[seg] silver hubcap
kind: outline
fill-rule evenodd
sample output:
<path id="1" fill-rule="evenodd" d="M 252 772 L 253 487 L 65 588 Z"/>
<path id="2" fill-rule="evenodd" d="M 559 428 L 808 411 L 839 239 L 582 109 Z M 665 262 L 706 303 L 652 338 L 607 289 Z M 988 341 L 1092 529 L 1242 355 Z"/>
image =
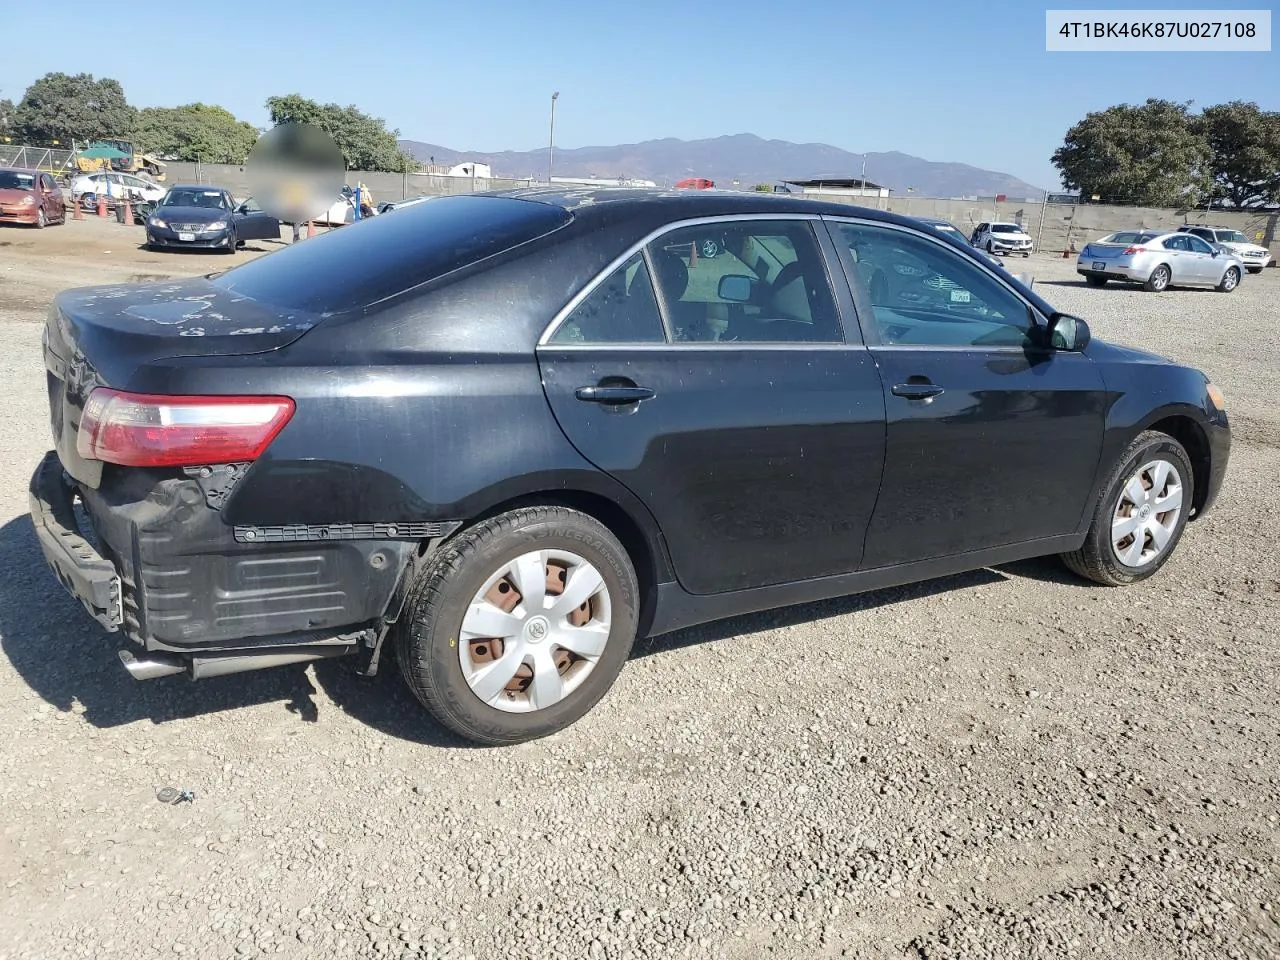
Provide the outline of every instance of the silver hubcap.
<path id="1" fill-rule="evenodd" d="M 1236 271 L 1233 269 L 1228 271 L 1224 279 L 1224 288 L 1229 291 L 1233 289 L 1238 281 L 1238 276 Z"/>
<path id="2" fill-rule="evenodd" d="M 1156 559 L 1165 549 L 1173 535 L 1183 506 L 1183 487 L 1178 470 L 1166 460 L 1154 460 L 1141 467 L 1125 483 L 1113 513 L 1111 540 L 1113 551 L 1120 562 L 1130 567 L 1140 567 Z"/>
<path id="3" fill-rule="evenodd" d="M 612 623 L 609 592 L 599 571 L 582 557 L 567 551 L 543 550 L 526 553 L 505 564 L 487 580 L 471 601 L 461 625 L 458 648 L 462 671 L 472 691 L 486 704 L 507 712 L 526 712 L 545 709 L 568 697 L 583 683 L 605 651 Z"/>
<path id="4" fill-rule="evenodd" d="M 1158 269 L 1153 277 L 1152 284 L 1155 289 L 1160 290 L 1166 286 L 1168 281 L 1168 272 L 1162 268 Z"/>

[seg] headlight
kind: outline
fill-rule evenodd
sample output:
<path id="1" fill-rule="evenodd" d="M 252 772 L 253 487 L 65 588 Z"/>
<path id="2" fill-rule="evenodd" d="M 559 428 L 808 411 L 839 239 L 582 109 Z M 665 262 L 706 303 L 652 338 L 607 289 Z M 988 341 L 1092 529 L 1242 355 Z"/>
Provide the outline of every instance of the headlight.
<path id="1" fill-rule="evenodd" d="M 31 195 L 26 195 L 22 201 L 22 205 L 32 205 L 36 203 L 35 197 Z"/>
<path id="2" fill-rule="evenodd" d="M 1211 402 L 1218 411 L 1225 412 L 1226 410 L 1225 395 L 1215 384 L 1209 383 L 1206 386 L 1206 392 Z"/>
<path id="3" fill-rule="evenodd" d="M 222 230 L 227 227 L 227 221 L 219 221 L 208 224 L 204 229 L 210 232 Z"/>
<path id="4" fill-rule="evenodd" d="M 150 220 L 150 225 L 156 227 L 163 228 L 167 228 L 167 224 L 164 220 L 157 216 L 153 216 Z"/>

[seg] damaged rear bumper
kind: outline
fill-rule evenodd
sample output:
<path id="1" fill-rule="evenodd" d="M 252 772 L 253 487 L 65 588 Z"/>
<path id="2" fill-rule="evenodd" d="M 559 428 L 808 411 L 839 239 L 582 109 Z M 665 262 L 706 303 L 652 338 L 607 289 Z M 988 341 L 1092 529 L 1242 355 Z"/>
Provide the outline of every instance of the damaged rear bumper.
<path id="1" fill-rule="evenodd" d="M 206 657 L 248 656 L 264 666 L 306 654 L 328 655 L 373 646 L 383 630 L 406 568 L 419 547 L 417 540 L 393 538 L 386 530 L 351 530 L 345 539 L 280 539 L 264 536 L 260 542 L 245 542 L 223 519 L 208 481 L 196 476 L 140 470 L 118 471 L 94 491 L 66 476 L 55 450 L 47 453 L 29 483 L 31 517 L 45 559 L 64 588 L 107 630 L 124 634 L 140 648 L 139 656 L 149 662 L 180 662 L 205 675 L 234 671 L 194 667 Z"/>
<path id="2" fill-rule="evenodd" d="M 123 621 L 121 579 L 112 563 L 102 557 L 80 530 L 73 508 L 73 489 L 68 482 L 55 452 L 49 451 L 40 463 L 30 481 L 29 498 L 31 518 L 40 547 L 47 563 L 67 591 L 82 603 L 91 615 L 110 632 L 119 631 Z"/>

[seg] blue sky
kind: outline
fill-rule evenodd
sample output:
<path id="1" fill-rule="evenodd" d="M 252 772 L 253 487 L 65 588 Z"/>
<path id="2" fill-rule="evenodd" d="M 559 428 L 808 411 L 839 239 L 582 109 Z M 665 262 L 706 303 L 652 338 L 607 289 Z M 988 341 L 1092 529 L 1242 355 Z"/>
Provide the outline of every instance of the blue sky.
<path id="1" fill-rule="evenodd" d="M 29 83 L 50 70 L 118 78 L 134 106 L 218 103 L 256 125 L 267 125 L 265 98 L 294 91 L 314 99 L 356 105 L 412 138 L 463 150 L 537 149 L 547 144 L 550 93 L 557 89 L 556 147 L 626 143 L 669 136 L 690 139 L 745 132 L 800 142 L 826 142 L 855 152 L 898 150 L 932 160 L 961 162 L 1014 174 L 1041 187 L 1059 187 L 1049 158 L 1069 126 L 1090 110 L 1157 96 L 1204 105 L 1239 98 L 1280 110 L 1280 53 L 1046 53 L 1045 8 L 1073 8 L 1067 3 L 931 0 L 888 3 L 841 0 L 778 2 L 527 3 L 522 0 L 440 3 L 385 0 L 365 5 L 325 0 L 224 0 L 184 15 L 173 2 L 61 3 L 49 9 L 59 23 L 83 29 L 105 17 L 119 25 L 155 24 L 154 32 L 50 44 L 9 44 L 0 67 L 0 96 L 18 100 Z M 1212 4 L 1167 2 L 1149 9 L 1202 9 Z M 1231 9 L 1267 9 L 1267 4 L 1242 0 Z"/>

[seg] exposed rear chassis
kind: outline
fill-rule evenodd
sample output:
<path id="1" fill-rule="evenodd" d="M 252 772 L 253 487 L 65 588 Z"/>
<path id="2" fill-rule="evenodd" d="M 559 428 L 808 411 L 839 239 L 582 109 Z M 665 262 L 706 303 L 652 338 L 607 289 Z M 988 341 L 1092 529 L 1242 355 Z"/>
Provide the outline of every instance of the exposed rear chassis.
<path id="1" fill-rule="evenodd" d="M 77 518 L 74 501 L 81 493 L 65 473 L 55 451 L 49 452 L 31 477 L 29 499 L 33 527 L 45 560 L 61 583 L 107 631 L 126 635 L 139 649 L 122 649 L 118 655 L 134 677 L 144 679 L 185 672 L 196 679 L 359 653 L 367 657 L 360 671 L 371 676 L 376 670 L 382 642 L 403 604 L 406 574 L 418 556 L 417 543 L 380 538 L 336 543 L 263 543 L 252 546 L 250 555 L 218 555 L 216 539 L 194 545 L 210 547 L 208 555 L 173 555 L 185 562 L 185 576 L 201 575 L 189 590 L 155 590 L 164 600 L 149 602 L 146 578 L 156 579 L 144 556 L 146 533 L 171 527 L 181 534 L 183 522 L 235 544 L 236 536 L 204 502 L 175 504 L 172 510 L 152 502 L 107 506 L 94 500 L 103 522 L 94 517 L 92 535 L 105 544 L 101 553 Z M 241 602 L 229 587 L 242 572 L 240 564 L 296 559 L 300 554 L 317 569 L 317 577 L 343 578 L 341 610 L 326 611 L 327 622 L 310 629 L 270 630 L 271 620 L 294 628 L 311 616 L 308 609 L 270 609 L 257 619 L 249 618 L 243 636 L 228 635 L 224 627 L 212 643 L 204 632 L 184 636 L 186 609 L 171 606 L 174 593 L 185 599 L 197 619 L 216 620 L 218 604 Z M 162 614 L 160 633 L 148 623 L 148 609 L 159 607 Z M 146 506 L 147 523 L 141 526 L 130 510 Z M 254 595 L 271 591 L 242 590 L 251 606 Z M 295 599 L 279 591 L 267 600 Z M 351 570 L 359 565 L 362 577 L 354 580 Z"/>

